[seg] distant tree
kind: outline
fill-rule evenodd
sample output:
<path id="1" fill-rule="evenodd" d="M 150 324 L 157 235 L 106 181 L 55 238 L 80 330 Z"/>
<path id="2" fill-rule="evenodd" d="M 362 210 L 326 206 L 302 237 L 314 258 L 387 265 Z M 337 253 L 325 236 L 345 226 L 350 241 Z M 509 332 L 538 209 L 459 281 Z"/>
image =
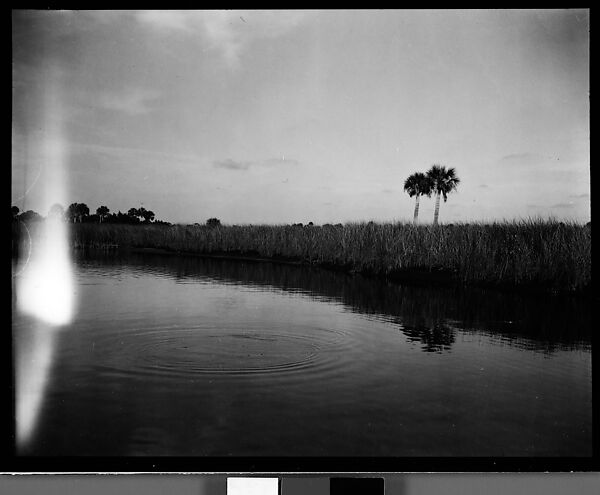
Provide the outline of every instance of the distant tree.
<path id="1" fill-rule="evenodd" d="M 73 203 L 67 208 L 66 215 L 67 219 L 74 222 L 82 222 L 84 218 L 89 215 L 89 209 L 87 205 L 83 203 Z"/>
<path id="2" fill-rule="evenodd" d="M 145 223 L 150 223 L 154 220 L 155 216 L 154 212 L 153 212 L 150 210 L 144 210 L 141 214 L 141 215 L 143 218 Z"/>
<path id="3" fill-rule="evenodd" d="M 73 203 L 68 206 L 65 214 L 68 220 L 74 222 L 78 221 L 77 220 L 77 213 L 78 203 Z"/>
<path id="4" fill-rule="evenodd" d="M 117 214 L 113 213 L 108 213 L 104 219 L 104 223 L 116 223 Z"/>
<path id="5" fill-rule="evenodd" d="M 411 197 L 415 196 L 416 198 L 413 222 L 416 224 L 418 220 L 419 205 L 419 201 L 421 194 L 430 197 L 432 191 L 431 182 L 425 174 L 419 172 L 415 172 L 407 178 L 404 184 L 404 189 L 409 195 Z"/>
<path id="6" fill-rule="evenodd" d="M 447 200 L 447 195 L 451 192 L 456 189 L 460 181 L 454 168 L 447 169 L 443 166 L 434 164 L 427 173 L 427 177 L 431 182 L 432 192 L 436 194 L 436 202 L 434 214 L 434 225 L 438 224 L 439 209 L 440 201 L 440 196 L 443 195 L 445 203 Z"/>
<path id="7" fill-rule="evenodd" d="M 138 220 L 139 220 L 139 213 L 138 209 L 134 208 L 130 208 L 127 213 L 127 215 L 133 219 Z"/>
<path id="8" fill-rule="evenodd" d="M 43 217 L 36 212 L 32 210 L 28 210 L 20 214 L 18 218 L 20 221 L 27 222 L 39 221 L 43 219 Z"/>
<path id="9" fill-rule="evenodd" d="M 140 207 L 137 211 L 137 215 L 138 219 L 146 223 L 150 223 L 155 216 L 154 212 L 147 210 L 143 207 Z"/>
<path id="10" fill-rule="evenodd" d="M 219 219 L 217 218 L 211 218 L 207 220 L 206 225 L 210 227 L 217 227 L 221 225 L 221 223 Z"/>
<path id="11" fill-rule="evenodd" d="M 122 213 L 120 210 L 115 214 L 115 213 L 108 215 L 106 222 L 108 222 L 118 224 L 128 224 L 133 223 L 132 221 L 132 217 L 131 217 L 127 214 Z"/>
<path id="12" fill-rule="evenodd" d="M 12 219 L 13 221 L 16 220 L 20 210 L 19 209 L 17 206 L 12 206 L 11 210 L 12 214 Z"/>
<path id="13" fill-rule="evenodd" d="M 143 207 L 138 208 L 140 209 L 135 208 L 131 208 L 128 210 L 127 215 L 131 221 L 128 223 L 138 223 L 143 222 L 148 223 L 152 222 L 155 218 L 155 214 L 152 210 L 147 210 Z"/>
<path id="14" fill-rule="evenodd" d="M 79 214 L 80 222 L 87 216 L 88 216 L 90 212 L 89 208 L 86 204 L 82 203 L 80 203 L 79 206 Z"/>
<path id="15" fill-rule="evenodd" d="M 97 208 L 96 213 L 98 215 L 100 223 L 102 223 L 108 216 L 110 211 L 108 207 L 104 206 L 101 206 Z"/>

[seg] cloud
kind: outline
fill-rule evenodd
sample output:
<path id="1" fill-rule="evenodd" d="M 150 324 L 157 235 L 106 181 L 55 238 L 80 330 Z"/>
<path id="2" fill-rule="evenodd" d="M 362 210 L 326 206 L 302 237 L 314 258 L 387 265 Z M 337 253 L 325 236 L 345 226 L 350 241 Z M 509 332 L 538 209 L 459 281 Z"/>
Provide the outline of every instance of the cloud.
<path id="1" fill-rule="evenodd" d="M 258 10 L 250 11 L 217 10 L 209 11 L 152 11 L 136 11 L 135 16 L 139 23 L 164 32 L 188 35 L 200 34 L 207 41 L 210 48 L 217 50 L 222 54 L 227 65 L 233 68 L 237 66 L 247 45 L 255 39 L 264 38 L 275 38 L 283 35 L 292 30 L 307 19 L 309 13 L 305 11 L 262 11 Z"/>
<path id="2" fill-rule="evenodd" d="M 395 193 L 395 191 L 391 189 L 382 189 L 382 192 L 388 194 Z"/>
<path id="3" fill-rule="evenodd" d="M 292 166 L 297 166 L 300 162 L 292 158 L 280 157 L 282 158 L 271 158 L 260 161 L 244 161 L 234 160 L 230 158 L 222 160 L 213 160 L 213 167 L 233 170 L 247 170 L 251 167 L 278 167 L 291 165 Z"/>
<path id="4" fill-rule="evenodd" d="M 570 199 L 586 199 L 590 197 L 590 194 L 588 193 L 585 193 L 576 195 L 574 194 L 569 196 Z"/>
<path id="5" fill-rule="evenodd" d="M 481 184 L 477 187 L 481 188 L 485 188 L 486 189 L 490 187 L 486 184 Z"/>
<path id="6" fill-rule="evenodd" d="M 250 162 L 246 162 L 236 161 L 232 159 L 226 159 L 224 160 L 217 160 L 213 161 L 213 166 L 217 168 L 221 168 L 231 170 L 246 170 L 253 164 Z"/>
<path id="7" fill-rule="evenodd" d="M 551 208 L 556 209 L 560 209 L 573 208 L 574 206 L 575 205 L 571 202 L 569 203 L 558 203 L 551 206 Z"/>
<path id="8" fill-rule="evenodd" d="M 149 113 L 152 109 L 152 102 L 158 98 L 161 93 L 155 90 L 140 88 L 132 88 L 117 92 L 109 92 L 99 95 L 95 100 L 96 105 L 102 108 L 110 110 L 119 111 L 131 115 L 139 115 Z"/>

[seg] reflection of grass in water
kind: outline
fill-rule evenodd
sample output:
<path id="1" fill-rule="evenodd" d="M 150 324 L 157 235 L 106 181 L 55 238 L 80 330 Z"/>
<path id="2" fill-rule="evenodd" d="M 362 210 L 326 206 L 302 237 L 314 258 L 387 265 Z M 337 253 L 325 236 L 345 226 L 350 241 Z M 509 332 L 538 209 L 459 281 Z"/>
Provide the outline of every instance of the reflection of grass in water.
<path id="1" fill-rule="evenodd" d="M 73 224 L 72 244 L 76 247 L 97 247 L 108 246 L 157 248 L 191 253 L 245 255 L 302 261 L 335 266 L 358 271 L 389 275 L 408 270 L 421 270 L 450 273 L 460 282 L 517 285 L 538 285 L 557 290 L 581 290 L 591 284 L 591 227 L 572 223 L 531 219 L 524 221 L 443 225 L 436 227 L 430 225 L 357 223 L 306 227 L 257 225 L 208 227 L 204 226 L 121 225 L 109 224 Z"/>
<path id="2" fill-rule="evenodd" d="M 273 263 L 258 263 L 180 256 L 163 256 L 139 254 L 125 258 L 128 263 L 138 263 L 143 267 L 161 265 L 166 272 L 176 273 L 178 277 L 209 277 L 220 281 L 269 287 L 291 292 L 301 292 L 316 298 L 341 302 L 359 313 L 381 315 L 398 323 L 403 329 L 417 337 L 421 331 L 425 340 L 446 344 L 454 341 L 454 327 L 458 326 L 464 331 L 487 331 L 517 340 L 522 338 L 531 339 L 541 348 L 551 350 L 558 345 L 569 348 L 589 345 L 591 337 L 591 320 L 590 301 L 585 298 L 540 294 L 526 294 L 515 292 L 463 287 L 409 285 L 383 282 L 373 278 L 326 270 L 314 269 L 310 266 L 292 266 Z M 436 333 L 428 331 L 441 323 Z M 114 257 L 106 257 L 107 262 L 114 262 Z"/>

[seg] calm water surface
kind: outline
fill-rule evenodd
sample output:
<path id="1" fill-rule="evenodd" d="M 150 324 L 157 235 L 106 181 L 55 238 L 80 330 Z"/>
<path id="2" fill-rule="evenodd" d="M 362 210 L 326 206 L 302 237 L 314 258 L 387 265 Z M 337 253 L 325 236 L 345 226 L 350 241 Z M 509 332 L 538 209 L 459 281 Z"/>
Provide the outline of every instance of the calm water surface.
<path id="1" fill-rule="evenodd" d="M 591 456 L 591 320 L 589 303 L 567 299 L 535 298 L 484 291 L 409 287 L 305 267 L 141 254 L 107 258 L 87 256 L 76 261 L 77 312 L 74 322 L 48 337 L 34 321 L 12 309 L 17 374 L 32 371 L 31 346 L 42 345 L 50 348 L 39 387 L 39 409 L 30 438 L 17 447 L 22 455 L 327 456 Z"/>

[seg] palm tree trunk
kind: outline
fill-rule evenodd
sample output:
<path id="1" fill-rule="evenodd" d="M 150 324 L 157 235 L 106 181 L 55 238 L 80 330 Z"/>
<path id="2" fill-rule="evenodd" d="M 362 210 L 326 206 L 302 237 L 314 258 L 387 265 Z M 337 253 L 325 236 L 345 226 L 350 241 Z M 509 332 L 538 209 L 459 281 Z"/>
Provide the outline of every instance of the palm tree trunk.
<path id="1" fill-rule="evenodd" d="M 418 219 L 419 205 L 419 194 L 416 195 L 416 200 L 414 212 L 414 218 L 413 222 L 416 224 Z"/>
<path id="2" fill-rule="evenodd" d="M 441 193 L 438 191 L 436 195 L 436 201 L 434 213 L 434 220 L 433 224 L 436 225 L 438 224 L 439 209 L 440 203 L 440 199 Z"/>

